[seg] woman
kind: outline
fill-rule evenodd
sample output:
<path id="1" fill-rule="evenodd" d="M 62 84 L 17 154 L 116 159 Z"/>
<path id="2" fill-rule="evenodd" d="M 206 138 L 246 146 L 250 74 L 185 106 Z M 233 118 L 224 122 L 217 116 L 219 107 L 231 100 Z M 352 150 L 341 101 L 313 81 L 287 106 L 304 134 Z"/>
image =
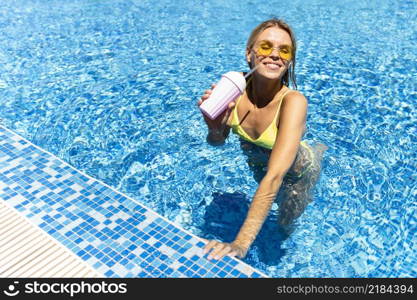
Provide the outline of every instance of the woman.
<path id="1" fill-rule="evenodd" d="M 213 121 L 203 115 L 209 129 L 207 140 L 212 145 L 223 144 L 231 129 L 240 136 L 242 149 L 248 156 L 249 166 L 259 175 L 259 167 L 265 166 L 263 175 L 259 177 L 259 184 L 246 218 L 235 240 L 229 244 L 212 240 L 205 247 L 205 253 L 210 252 L 208 258 L 221 259 L 224 255 L 244 257 L 261 228 L 280 189 L 284 190 L 284 199 L 279 208 L 279 217 L 281 225 L 288 225 L 302 213 L 310 198 L 311 191 L 320 174 L 320 163 L 323 152 L 327 147 L 321 144 L 313 148 L 301 139 L 304 133 L 307 113 L 307 99 L 299 92 L 288 88 L 290 79 L 296 88 L 294 72 L 295 65 L 296 43 L 293 32 L 283 20 L 272 19 L 262 23 L 255 28 L 248 39 L 246 50 L 246 58 L 250 68 L 257 68 L 249 77 L 246 90 L 240 98 L 230 104 L 227 110 Z M 208 89 L 198 102 L 200 106 L 212 93 Z"/>

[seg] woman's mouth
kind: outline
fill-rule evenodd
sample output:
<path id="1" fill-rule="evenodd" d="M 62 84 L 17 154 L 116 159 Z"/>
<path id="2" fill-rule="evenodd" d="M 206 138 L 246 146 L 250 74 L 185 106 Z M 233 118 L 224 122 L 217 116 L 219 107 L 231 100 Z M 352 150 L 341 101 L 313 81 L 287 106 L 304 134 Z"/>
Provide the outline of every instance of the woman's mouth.
<path id="1" fill-rule="evenodd" d="M 280 67 L 277 63 L 265 62 L 266 63 L 262 63 L 266 66 L 267 69 L 274 70 L 279 70 L 280 68 Z"/>

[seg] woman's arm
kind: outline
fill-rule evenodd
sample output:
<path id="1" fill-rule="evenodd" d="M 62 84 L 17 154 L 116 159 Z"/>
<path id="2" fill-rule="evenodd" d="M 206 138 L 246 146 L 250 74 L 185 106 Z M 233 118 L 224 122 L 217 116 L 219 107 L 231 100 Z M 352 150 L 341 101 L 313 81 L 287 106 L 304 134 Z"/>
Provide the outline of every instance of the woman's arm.
<path id="1" fill-rule="evenodd" d="M 206 139 L 209 144 L 213 146 L 223 145 L 230 132 L 230 127 L 226 126 L 223 130 L 208 129 L 208 134 Z"/>
<path id="2" fill-rule="evenodd" d="M 244 223 L 241 228 L 235 240 L 229 244 L 213 241 L 209 242 L 205 248 L 206 252 L 214 248 L 209 257 L 218 259 L 227 254 L 233 256 L 245 257 L 247 251 L 255 239 L 265 220 L 282 183 L 283 178 L 292 164 L 296 156 L 305 125 L 307 110 L 307 100 L 301 93 L 291 93 L 284 98 L 281 109 L 278 134 L 268 162 L 268 171 L 260 183 L 256 192 Z"/>

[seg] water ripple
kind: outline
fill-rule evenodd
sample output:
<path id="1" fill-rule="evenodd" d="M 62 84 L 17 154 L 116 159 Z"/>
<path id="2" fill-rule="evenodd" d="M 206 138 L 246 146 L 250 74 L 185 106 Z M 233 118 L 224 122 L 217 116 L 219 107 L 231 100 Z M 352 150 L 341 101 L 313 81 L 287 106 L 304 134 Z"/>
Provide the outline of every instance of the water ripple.
<path id="1" fill-rule="evenodd" d="M 207 238 L 232 239 L 245 215 L 257 183 L 235 136 L 230 136 L 225 145 L 213 148 L 205 143 L 206 127 L 195 104 L 202 92 L 228 70 L 247 70 L 244 54 L 245 39 L 256 24 L 272 15 L 283 16 L 295 29 L 299 46 L 296 68 L 299 88 L 309 100 L 307 140 L 323 142 L 330 147 L 323 160 L 323 171 L 312 202 L 296 222 L 294 232 L 288 237 L 277 227 L 277 203 L 245 261 L 274 277 L 416 277 L 417 181 L 416 56 L 417 36 L 415 31 L 417 16 L 416 2 L 387 0 L 375 2 L 324 1 L 294 1 L 282 11 L 282 3 L 274 1 L 267 6 L 254 2 L 242 3 L 235 0 L 185 3 L 176 1 L 108 1 L 16 0 L 3 3 L 0 19 L 0 117 L 4 124 L 78 168 L 137 199 L 193 232 Z"/>

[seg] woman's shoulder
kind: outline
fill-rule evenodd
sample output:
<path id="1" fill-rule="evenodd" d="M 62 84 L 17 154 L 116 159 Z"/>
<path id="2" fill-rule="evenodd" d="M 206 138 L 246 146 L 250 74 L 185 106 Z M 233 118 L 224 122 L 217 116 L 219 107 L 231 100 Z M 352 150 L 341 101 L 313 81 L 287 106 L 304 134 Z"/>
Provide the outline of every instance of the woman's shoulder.
<path id="1" fill-rule="evenodd" d="M 304 111 L 306 114 L 308 103 L 307 98 L 300 92 L 296 90 L 291 90 L 287 91 L 282 100 L 280 111 L 281 115 L 287 113 L 292 115 L 292 114 L 296 112 L 300 112 Z"/>
<path id="2" fill-rule="evenodd" d="M 279 128 L 280 123 L 282 119 L 290 119 L 294 119 L 295 116 L 299 116 L 305 118 L 307 114 L 307 109 L 308 103 L 306 98 L 303 94 L 298 91 L 294 90 L 286 91 L 286 94 L 283 99 L 280 109 L 280 117 L 277 121 L 277 127 Z M 285 117 L 290 116 L 290 118 Z"/>
<path id="3" fill-rule="evenodd" d="M 292 102 L 296 102 L 300 104 L 300 105 L 305 104 L 309 103 L 308 102 L 307 98 L 300 92 L 296 90 L 293 90 L 289 88 L 287 88 L 287 92 L 286 90 L 283 98 L 282 101 L 283 106 L 286 103 Z"/>

